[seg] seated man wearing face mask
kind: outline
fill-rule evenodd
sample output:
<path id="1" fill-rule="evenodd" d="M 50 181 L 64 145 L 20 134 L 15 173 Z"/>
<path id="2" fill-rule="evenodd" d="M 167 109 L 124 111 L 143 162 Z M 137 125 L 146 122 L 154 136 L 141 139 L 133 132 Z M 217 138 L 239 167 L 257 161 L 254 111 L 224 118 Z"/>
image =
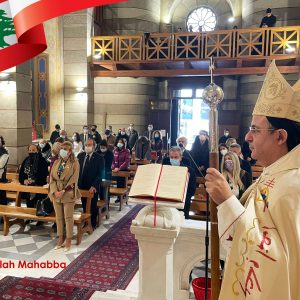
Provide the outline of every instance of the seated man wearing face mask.
<path id="1" fill-rule="evenodd" d="M 97 203 L 100 190 L 100 184 L 101 180 L 105 178 L 105 169 L 104 160 L 95 150 L 96 145 L 94 139 L 88 139 L 85 144 L 85 152 L 78 153 L 78 159 L 80 167 L 80 171 L 79 175 L 78 184 L 79 189 L 83 189 L 88 190 L 92 193 L 94 193 L 91 203 L 91 223 L 94 230 L 96 228 L 98 212 Z M 82 204 L 84 212 L 86 212 L 86 198 L 82 198 Z"/>
<path id="2" fill-rule="evenodd" d="M 182 152 L 180 148 L 178 147 L 171 147 L 169 151 L 169 157 L 164 158 L 162 164 L 164 165 L 179 166 L 183 166 L 188 168 L 189 174 L 190 175 L 189 180 L 186 196 L 184 208 L 184 213 L 185 219 L 189 219 L 189 213 L 191 201 L 191 197 L 194 195 L 196 188 L 196 179 L 194 170 L 190 167 L 185 165 L 184 164 L 182 160 Z"/>
<path id="3" fill-rule="evenodd" d="M 185 136 L 181 136 L 177 138 L 176 142 L 178 147 L 181 149 L 182 153 L 182 161 L 185 166 L 191 166 L 189 167 L 195 168 L 195 166 L 193 166 L 193 161 L 192 163 L 190 151 L 186 149 L 188 142 L 187 138 Z"/>

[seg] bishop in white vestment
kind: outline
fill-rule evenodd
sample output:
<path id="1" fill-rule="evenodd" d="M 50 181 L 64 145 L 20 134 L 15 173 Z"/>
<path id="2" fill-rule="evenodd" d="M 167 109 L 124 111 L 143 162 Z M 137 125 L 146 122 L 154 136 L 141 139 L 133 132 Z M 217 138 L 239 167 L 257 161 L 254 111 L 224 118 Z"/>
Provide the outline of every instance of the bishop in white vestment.
<path id="1" fill-rule="evenodd" d="M 227 250 L 227 256 L 224 275 L 219 300 L 245 299 L 258 300 L 300 300 L 300 135 L 300 94 L 299 83 L 292 87 L 288 84 L 278 70 L 273 61 L 269 69 L 253 113 L 252 123 L 249 131 L 246 136 L 252 151 L 252 157 L 265 167 L 262 174 L 252 186 L 248 189 L 239 201 L 233 194 L 221 174 L 216 169 L 208 169 L 206 187 L 212 198 L 218 205 L 219 232 L 221 243 Z"/>

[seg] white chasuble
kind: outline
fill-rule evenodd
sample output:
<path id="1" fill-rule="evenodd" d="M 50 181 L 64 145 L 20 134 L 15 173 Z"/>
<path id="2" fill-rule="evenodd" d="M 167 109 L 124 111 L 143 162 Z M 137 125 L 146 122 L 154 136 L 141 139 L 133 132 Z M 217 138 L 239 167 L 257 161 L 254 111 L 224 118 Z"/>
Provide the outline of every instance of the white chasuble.
<path id="1" fill-rule="evenodd" d="M 219 231 L 223 245 L 230 251 L 227 257 L 221 291 L 219 299 L 224 300 L 244 299 L 255 300 L 300 300 L 300 147 L 298 146 L 286 155 L 264 170 L 260 178 L 246 192 L 247 201 L 244 209 L 239 202 L 236 219 L 228 220 L 233 214 L 228 211 L 234 207 L 225 206 L 218 209 L 219 223 Z M 237 198 L 233 206 L 237 207 Z"/>

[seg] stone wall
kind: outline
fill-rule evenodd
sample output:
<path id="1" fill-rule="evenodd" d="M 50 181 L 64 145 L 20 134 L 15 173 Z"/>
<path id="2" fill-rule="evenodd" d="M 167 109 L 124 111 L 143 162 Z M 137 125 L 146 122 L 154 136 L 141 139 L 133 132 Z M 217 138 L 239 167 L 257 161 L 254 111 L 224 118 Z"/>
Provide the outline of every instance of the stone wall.
<path id="1" fill-rule="evenodd" d="M 30 71 L 30 62 L 28 61 L 10 70 L 10 76 L 7 81 L 0 81 L 0 88 L 0 133 L 4 138 L 10 155 L 9 164 L 21 164 L 27 154 L 27 147 L 30 142 L 31 144 L 32 136 L 32 89 Z"/>
<path id="2" fill-rule="evenodd" d="M 300 0 L 278 0 L 274 1 L 270 0 L 243 0 L 242 12 L 243 26 L 244 28 L 251 27 L 259 27 L 262 17 L 265 16 L 265 12 L 268 7 L 272 8 L 272 13 L 277 17 L 277 21 L 276 26 L 280 27 L 281 26 L 300 25 Z"/>
<path id="3" fill-rule="evenodd" d="M 141 133 L 145 130 L 148 123 L 149 107 L 149 99 L 157 99 L 158 93 L 158 84 L 156 80 L 147 78 L 95 78 L 94 85 L 94 102 L 95 122 L 98 126 L 99 131 L 103 132 L 103 131 L 107 125 L 111 125 L 116 133 L 118 129 L 123 127 L 127 128 L 130 123 L 134 123 L 137 130 Z"/>
<path id="4" fill-rule="evenodd" d="M 159 32 L 161 0 L 130 0 L 128 1 L 119 3 L 104 7 L 104 35 L 112 35 L 119 34 L 117 35 L 128 34 L 137 34 L 145 32 Z"/>

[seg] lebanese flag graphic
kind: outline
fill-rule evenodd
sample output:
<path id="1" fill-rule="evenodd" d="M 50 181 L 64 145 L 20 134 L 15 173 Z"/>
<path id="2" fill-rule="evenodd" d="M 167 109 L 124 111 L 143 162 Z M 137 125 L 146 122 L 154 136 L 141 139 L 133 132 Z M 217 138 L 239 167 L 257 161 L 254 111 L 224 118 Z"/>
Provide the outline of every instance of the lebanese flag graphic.
<path id="1" fill-rule="evenodd" d="M 25 61 L 34 57 L 44 51 L 47 47 L 43 26 L 43 22 L 56 17 L 79 10 L 97 6 L 107 5 L 125 1 L 126 0 L 0 0 L 0 71 L 10 68 Z"/>

